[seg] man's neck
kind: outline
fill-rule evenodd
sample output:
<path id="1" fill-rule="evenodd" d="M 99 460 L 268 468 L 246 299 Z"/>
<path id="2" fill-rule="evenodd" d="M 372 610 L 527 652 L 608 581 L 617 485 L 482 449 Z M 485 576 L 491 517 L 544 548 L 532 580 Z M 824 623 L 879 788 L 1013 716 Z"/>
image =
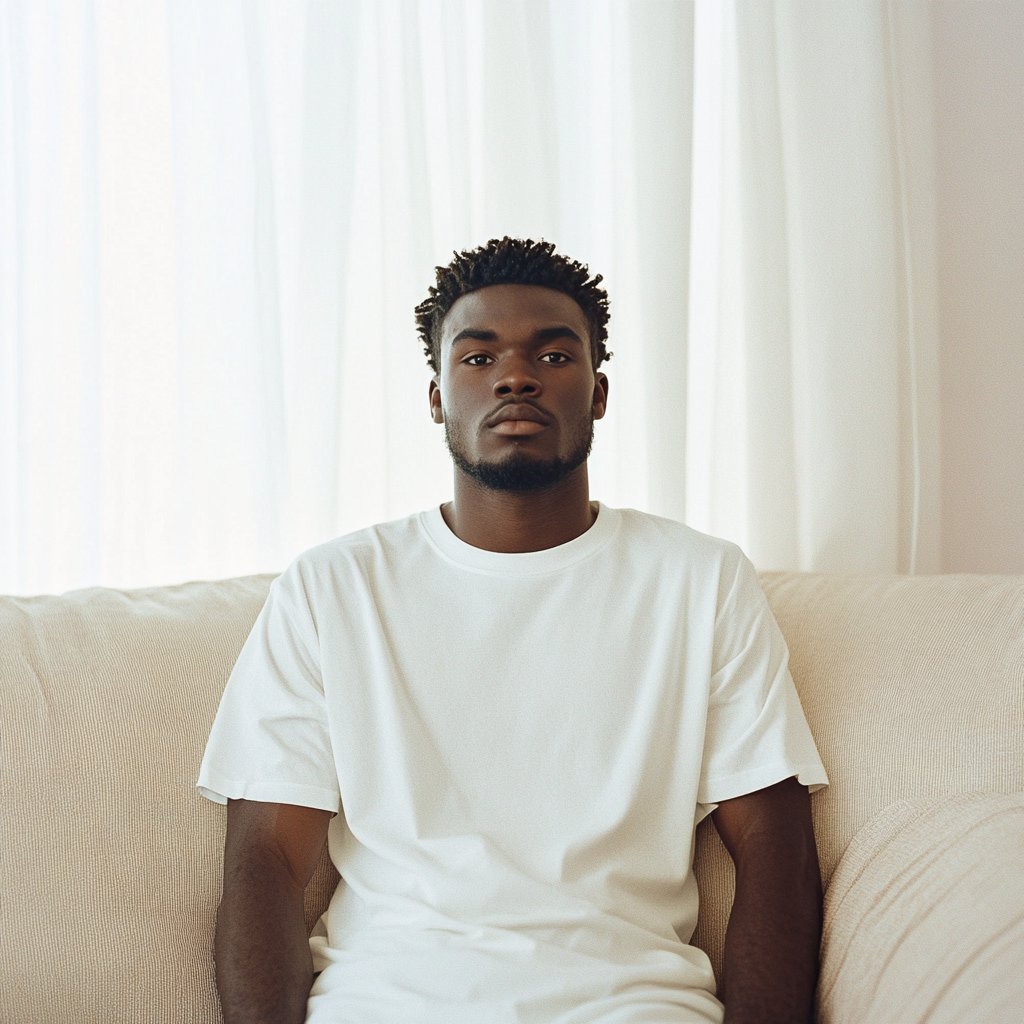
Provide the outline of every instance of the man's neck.
<path id="1" fill-rule="evenodd" d="M 596 519 L 596 508 L 590 504 L 587 468 L 585 463 L 558 484 L 542 490 L 521 492 L 499 491 L 486 488 L 456 468 L 455 473 L 454 500 L 442 506 L 441 511 L 446 524 L 459 539 L 481 549 L 505 553 L 519 553 L 543 550 L 569 542 L 587 531 Z"/>

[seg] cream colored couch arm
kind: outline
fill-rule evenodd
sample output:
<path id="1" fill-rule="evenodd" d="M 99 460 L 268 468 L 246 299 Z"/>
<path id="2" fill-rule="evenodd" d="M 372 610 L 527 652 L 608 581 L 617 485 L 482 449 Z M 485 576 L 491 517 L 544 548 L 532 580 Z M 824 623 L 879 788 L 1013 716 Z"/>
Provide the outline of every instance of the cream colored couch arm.
<path id="1" fill-rule="evenodd" d="M 1024 795 L 979 794 L 893 803 L 859 831 L 839 863 L 827 895 L 822 967 L 819 989 L 819 1024 L 863 1024 L 870 1021 L 927 1022 L 931 1024 L 1018 1024 L 1024 1014 Z"/>

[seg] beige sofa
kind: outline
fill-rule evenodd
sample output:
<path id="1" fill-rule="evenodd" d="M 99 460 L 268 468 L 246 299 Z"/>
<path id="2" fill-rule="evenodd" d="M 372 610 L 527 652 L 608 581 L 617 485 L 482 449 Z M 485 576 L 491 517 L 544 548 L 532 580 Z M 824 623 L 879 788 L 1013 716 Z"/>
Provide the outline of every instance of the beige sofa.
<path id="1" fill-rule="evenodd" d="M 819 1016 L 823 1022 L 949 1021 L 959 1024 L 1024 1021 L 1024 577 L 857 577 L 770 573 L 761 579 L 792 652 L 792 670 L 833 786 L 812 799 L 827 901 Z M 193 784 L 206 736 L 231 665 L 265 597 L 270 576 L 124 592 L 92 588 L 58 597 L 0 598 L 0 677 L 2 681 L 2 1002 L 3 1024 L 205 1024 L 219 1020 L 211 952 L 225 812 L 197 796 Z M 708 951 L 718 973 L 732 884 L 731 866 L 709 822 L 698 831 L 697 867 L 703 907 L 695 941 Z M 310 926 L 322 910 L 337 878 L 325 860 L 306 895 Z"/>

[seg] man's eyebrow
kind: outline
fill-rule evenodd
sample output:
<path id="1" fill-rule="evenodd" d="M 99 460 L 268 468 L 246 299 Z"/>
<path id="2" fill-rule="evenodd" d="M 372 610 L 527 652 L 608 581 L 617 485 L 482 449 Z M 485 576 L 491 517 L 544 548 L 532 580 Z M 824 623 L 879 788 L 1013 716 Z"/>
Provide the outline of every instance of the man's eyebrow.
<path id="1" fill-rule="evenodd" d="M 497 336 L 496 332 L 483 329 L 467 328 L 456 334 L 452 340 L 452 344 L 464 339 L 470 339 L 480 341 L 491 341 L 496 340 Z"/>
<path id="2" fill-rule="evenodd" d="M 568 338 L 573 339 L 583 346 L 584 342 L 576 332 L 566 325 L 560 325 L 538 330 L 534 335 L 535 339 L 542 341 L 548 341 L 563 338 Z"/>
<path id="3" fill-rule="evenodd" d="M 574 330 L 565 324 L 538 329 L 533 336 L 536 341 L 544 342 L 559 339 L 572 339 L 576 341 L 582 346 L 586 347 L 584 342 Z M 495 341 L 498 337 L 497 332 L 491 330 L 470 327 L 460 331 L 452 339 L 452 344 L 467 339 L 479 341 Z"/>

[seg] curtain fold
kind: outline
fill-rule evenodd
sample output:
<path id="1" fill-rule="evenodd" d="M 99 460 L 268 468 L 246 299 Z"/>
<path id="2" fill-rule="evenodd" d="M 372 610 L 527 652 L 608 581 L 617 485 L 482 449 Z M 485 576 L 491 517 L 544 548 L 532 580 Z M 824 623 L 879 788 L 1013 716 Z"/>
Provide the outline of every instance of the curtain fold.
<path id="1" fill-rule="evenodd" d="M 427 412 L 427 372 L 411 313 L 450 252 L 508 233 L 546 238 L 605 276 L 612 300 L 609 416 L 597 426 L 591 491 L 609 504 L 639 507 L 739 541 L 760 567 L 859 571 L 937 569 L 934 307 L 927 33 L 920 3 L 633 0 L 228 0 L 212 5 L 192 0 L 0 0 L 0 591 L 27 593 L 94 585 L 134 586 L 280 569 L 300 550 L 335 535 L 446 499 L 451 465 Z"/>
<path id="2" fill-rule="evenodd" d="M 685 346 L 692 5 L 668 0 L 379 0 L 135 4 L 132 0 L 7 0 L 1 5 L 4 191 L 0 254 L 12 276 L 3 294 L 4 436 L 0 590 L 26 593 L 96 584 L 131 586 L 280 569 L 301 549 L 341 533 L 446 499 L 452 470 L 427 404 L 428 372 L 411 312 L 451 252 L 507 233 L 547 238 L 607 277 L 614 309 L 614 402 L 599 431 L 593 463 L 594 492 L 610 503 L 641 506 L 680 517 Z"/>
<path id="3" fill-rule="evenodd" d="M 829 0 L 818 3 L 697 0 L 696 17 L 687 462 L 687 522 L 739 541 L 759 567 L 833 571 L 936 571 L 938 567 L 938 404 L 930 166 L 928 35 L 924 4 Z"/>

